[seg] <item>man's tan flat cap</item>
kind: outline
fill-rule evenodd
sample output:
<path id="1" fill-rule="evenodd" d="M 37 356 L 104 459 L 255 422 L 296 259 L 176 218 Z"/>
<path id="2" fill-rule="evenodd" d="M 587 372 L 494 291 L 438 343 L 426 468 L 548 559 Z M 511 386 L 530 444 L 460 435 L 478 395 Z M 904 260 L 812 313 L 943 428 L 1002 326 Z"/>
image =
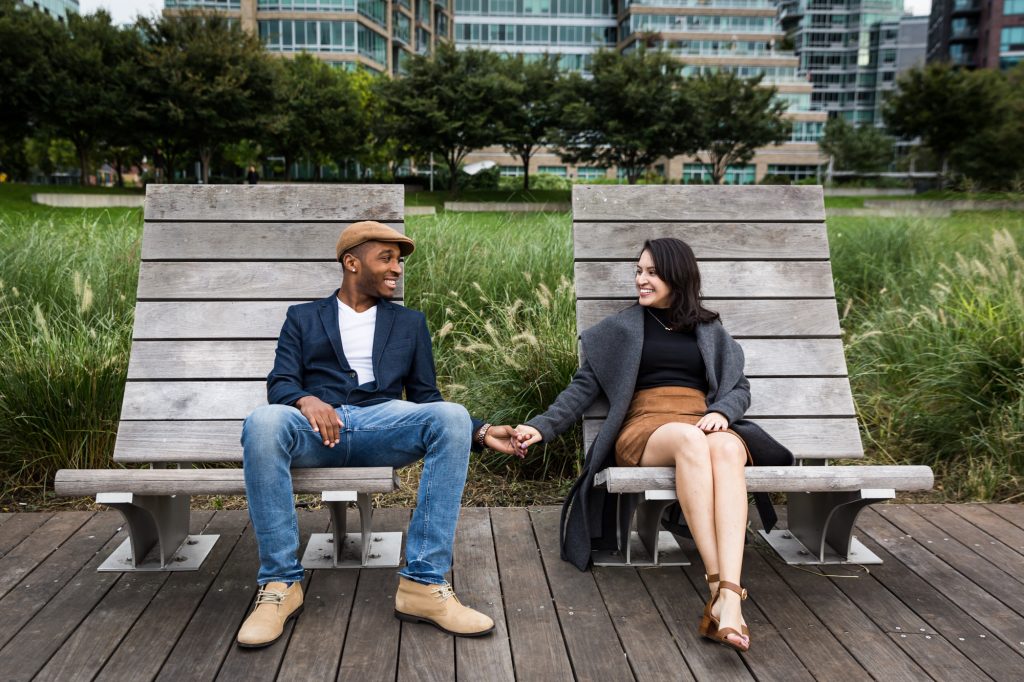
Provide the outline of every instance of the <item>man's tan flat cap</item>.
<path id="1" fill-rule="evenodd" d="M 413 240 L 390 227 L 375 221 L 360 221 L 350 225 L 341 232 L 336 247 L 336 258 L 340 260 L 341 256 L 346 252 L 368 241 L 375 241 L 395 243 L 398 245 L 402 256 L 407 256 L 412 253 L 415 247 Z"/>

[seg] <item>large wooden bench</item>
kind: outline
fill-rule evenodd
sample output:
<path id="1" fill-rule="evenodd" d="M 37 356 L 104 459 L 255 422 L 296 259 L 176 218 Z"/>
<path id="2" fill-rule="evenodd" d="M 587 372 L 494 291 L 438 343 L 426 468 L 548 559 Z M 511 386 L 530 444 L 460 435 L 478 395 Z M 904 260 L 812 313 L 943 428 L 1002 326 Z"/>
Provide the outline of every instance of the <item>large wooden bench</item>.
<path id="1" fill-rule="evenodd" d="M 799 467 L 748 467 L 747 482 L 750 492 L 787 492 L 788 528 L 761 533 L 788 563 L 881 563 L 852 533 L 857 515 L 866 505 L 895 497 L 895 491 L 929 490 L 933 484 L 932 470 L 923 466 L 834 466 L 829 460 L 856 460 L 864 455 L 846 367 L 831 270 L 822 187 L 720 186 L 576 186 L 573 191 L 574 255 L 578 329 L 584 329 L 636 300 L 633 266 L 645 239 L 673 236 L 690 243 L 700 261 L 704 299 L 744 349 L 753 400 L 747 416 L 795 453 Z M 620 518 L 618 550 L 596 554 L 598 565 L 687 563 L 670 533 L 658 529 L 663 509 L 675 500 L 673 468 L 610 468 L 599 473 L 594 482 L 611 492 L 640 498 L 634 518 Z M 588 448 L 608 411 L 606 402 L 593 407 L 584 418 L 584 441 Z"/>
<path id="2" fill-rule="evenodd" d="M 130 361 L 114 455 L 115 462 L 146 467 L 109 470 L 59 470 L 54 490 L 64 496 L 95 495 L 97 502 L 120 510 L 127 522 L 129 538 L 106 560 L 99 570 L 195 570 L 215 543 L 216 536 L 188 534 L 190 495 L 244 495 L 240 438 L 242 420 L 255 408 L 266 403 L 266 376 L 273 363 L 276 341 L 289 305 L 328 296 L 341 282 L 340 266 L 333 258 L 338 232 L 350 222 L 372 218 L 403 231 L 404 191 L 401 185 L 151 186 L 147 189 L 141 263 Z M 371 494 L 396 490 L 398 479 L 388 467 L 306 469 L 293 471 L 295 493 L 319 493 L 331 512 L 332 533 L 312 535 L 302 561 L 306 568 L 350 566 L 398 566 L 402 533 L 371 533 Z M 346 508 L 355 501 L 361 518 L 359 533 L 346 533 Z"/>

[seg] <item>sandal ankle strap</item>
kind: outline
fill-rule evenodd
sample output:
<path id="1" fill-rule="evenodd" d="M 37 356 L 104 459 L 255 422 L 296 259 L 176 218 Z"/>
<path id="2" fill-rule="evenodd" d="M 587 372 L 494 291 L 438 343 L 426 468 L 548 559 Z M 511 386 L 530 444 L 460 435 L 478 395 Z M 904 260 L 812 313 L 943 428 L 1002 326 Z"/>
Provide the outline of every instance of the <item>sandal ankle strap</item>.
<path id="1" fill-rule="evenodd" d="M 714 582 L 719 582 L 720 578 L 719 574 L 705 574 L 705 580 L 709 585 Z"/>
<path id="2" fill-rule="evenodd" d="M 748 595 L 746 589 L 734 583 L 726 581 L 719 581 L 719 592 L 723 589 L 727 589 L 736 593 L 740 596 L 741 600 L 746 600 Z"/>

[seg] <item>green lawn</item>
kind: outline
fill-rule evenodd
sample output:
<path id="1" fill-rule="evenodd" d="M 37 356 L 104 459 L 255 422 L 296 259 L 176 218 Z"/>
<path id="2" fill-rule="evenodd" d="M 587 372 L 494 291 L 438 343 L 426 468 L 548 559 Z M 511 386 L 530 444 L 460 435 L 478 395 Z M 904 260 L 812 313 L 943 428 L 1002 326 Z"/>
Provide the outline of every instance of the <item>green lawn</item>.
<path id="1" fill-rule="evenodd" d="M 1024 212 L 972 212 L 945 218 L 829 218 L 829 238 L 850 376 L 871 462 L 929 463 L 939 473 L 938 496 L 952 500 L 1008 500 L 1021 496 L 1024 456 Z M 0 187 L 0 458 L 1 502 L 43 489 L 56 468 L 108 466 L 117 422 L 130 344 L 141 218 L 139 209 L 52 209 L 25 204 L 25 188 Z M 517 421 L 545 408 L 572 376 L 576 362 L 570 214 L 449 213 L 409 219 L 407 228 L 419 245 L 408 265 L 407 303 L 426 312 L 434 336 L 439 380 L 446 395 L 469 406 L 472 413 L 497 421 Z M 573 476 L 579 464 L 580 436 L 577 430 L 523 464 L 492 456 L 474 460 L 471 499 L 490 504 L 548 502 Z"/>

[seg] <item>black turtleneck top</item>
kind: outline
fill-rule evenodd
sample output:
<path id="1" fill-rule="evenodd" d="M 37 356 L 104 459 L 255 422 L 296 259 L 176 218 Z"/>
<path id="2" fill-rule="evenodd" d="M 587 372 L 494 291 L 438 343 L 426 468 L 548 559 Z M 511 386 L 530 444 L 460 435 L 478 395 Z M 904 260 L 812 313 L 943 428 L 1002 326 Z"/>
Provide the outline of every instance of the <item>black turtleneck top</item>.
<path id="1" fill-rule="evenodd" d="M 665 328 L 669 323 L 669 310 L 646 307 L 644 313 L 644 339 L 640 364 L 636 386 L 636 390 L 659 387 L 674 386 L 694 388 L 707 394 L 708 388 L 705 364 L 698 348 L 695 331 L 670 331 Z"/>

